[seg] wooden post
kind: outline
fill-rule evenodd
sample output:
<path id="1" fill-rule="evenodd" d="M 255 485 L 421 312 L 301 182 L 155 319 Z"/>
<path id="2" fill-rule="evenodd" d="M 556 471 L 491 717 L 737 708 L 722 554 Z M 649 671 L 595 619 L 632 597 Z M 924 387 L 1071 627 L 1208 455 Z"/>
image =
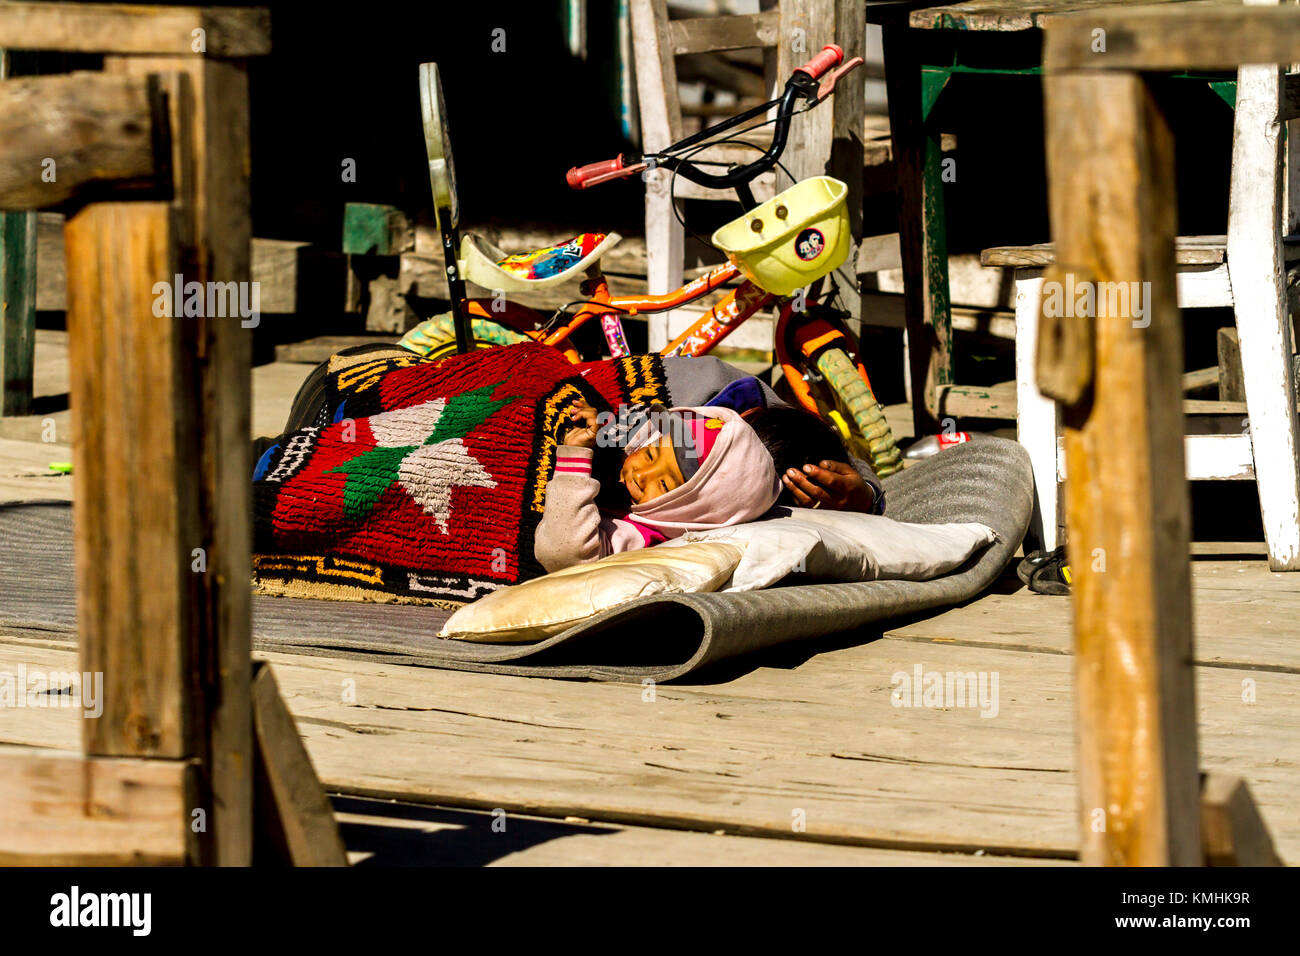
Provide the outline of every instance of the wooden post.
<path id="1" fill-rule="evenodd" d="M 850 215 L 852 244 L 848 259 L 833 273 L 845 310 L 850 313 L 852 327 L 856 333 L 862 316 L 856 264 L 862 231 L 864 154 L 862 140 L 865 94 L 860 70 L 839 83 L 831 101 L 799 117 L 782 160 L 794 180 L 777 168 L 777 190 L 782 190 L 805 178 L 830 174 L 848 185 L 847 204 Z M 845 61 L 865 54 L 865 25 L 861 3 L 850 0 L 780 0 L 780 37 L 777 48 L 777 75 L 783 85 L 797 66 L 804 64 L 829 43 L 837 43 L 844 51 Z"/>
<path id="2" fill-rule="evenodd" d="M 195 626 L 193 644 L 197 670 L 196 705 L 202 712 L 203 738 L 192 741 L 204 767 L 212 862 L 222 865 L 248 865 L 252 851 L 252 770 L 250 593 L 251 509 L 250 415 L 252 332 L 256 319 L 227 314 L 194 320 L 193 356 L 196 453 L 192 471 L 196 482 L 198 526 L 190 548 L 204 548 L 207 571 L 193 574 Z M 250 283 L 248 88 L 244 60 L 189 56 L 105 57 L 105 72 L 138 75 L 167 72 L 180 74 L 172 88 L 172 123 L 178 134 L 172 148 L 177 197 L 172 206 L 186 255 L 180 271 L 186 282 Z"/>
<path id="3" fill-rule="evenodd" d="M 34 212 L 0 212 L 0 417 L 25 415 L 29 413 L 33 395 L 36 294 L 36 217 Z M 9 76 L 9 53 L 0 49 L 0 81 Z"/>
<path id="4" fill-rule="evenodd" d="M 29 414 L 33 397 L 36 295 L 36 213 L 28 211 L 0 212 L 0 388 L 0 417 Z"/>
<path id="5" fill-rule="evenodd" d="M 177 261 L 168 205 L 156 203 L 92 203 L 66 223 L 69 348 L 78 503 L 75 509 L 79 622 L 83 670 L 106 674 L 106 704 L 103 717 L 82 724 L 87 753 L 108 756 L 185 756 L 187 718 L 182 703 L 187 662 L 182 653 L 189 589 L 188 552 L 195 544 L 188 524 L 194 511 L 192 463 L 182 448 L 191 422 L 176 420 L 176 410 L 188 388 L 179 335 L 181 320 L 160 321 L 153 315 L 153 278 L 174 275 Z"/>
<path id="6" fill-rule="evenodd" d="M 260 747 L 254 746 L 250 643 L 250 335 L 260 319 L 258 290 L 250 281 L 248 94 L 244 56 L 267 52 L 266 12 L 250 10 L 0 3 L 0 44 L 139 54 L 105 57 L 106 77 L 39 78 L 20 89 L 0 84 L 0 208 L 25 209 L 68 199 L 93 186 L 97 192 L 65 225 L 68 314 L 78 502 L 75 511 L 79 625 L 84 670 L 103 674 L 102 714 L 82 725 L 85 754 L 54 763 L 14 758 L 26 774 L 12 789 L 17 810 L 0 814 L 0 858 L 74 862 L 178 862 L 247 865 L 253 856 L 253 769 L 260 766 L 273 782 L 265 827 L 288 835 L 294 862 L 345 862 L 331 814 L 268 671 L 259 688 Z M 73 176 L 60 178 L 58 196 L 44 191 L 28 151 L 40 156 L 47 145 L 72 158 Z M 37 848 L 23 829 L 28 819 L 47 825 Z M 122 844 L 135 833 L 154 844 L 140 855 Z M 131 826 L 106 826 L 104 816 L 130 818 Z"/>
<path id="7" fill-rule="evenodd" d="M 1092 341 L 1093 362 L 1073 355 L 1075 367 L 1092 365 L 1091 388 L 1062 413 L 1066 441 L 1068 544 L 1075 581 L 1075 634 L 1082 860 L 1088 864 L 1197 865 L 1201 862 L 1189 561 L 1189 527 L 1181 407 L 1182 335 L 1174 284 L 1175 207 L 1171 133 L 1139 74 L 1063 72 L 1045 77 L 1048 167 L 1058 268 L 1049 278 L 1073 275 L 1095 281 L 1094 293 L 1121 282 L 1142 297 L 1113 310 L 1094 307 L 1097 317 L 1074 320 Z M 1043 318 L 1038 347 L 1072 341 L 1062 320 Z M 1052 395 L 1047 382 L 1064 378 L 1039 364 L 1039 386 Z M 1045 309 L 1053 291 L 1044 289 Z"/>
<path id="8" fill-rule="evenodd" d="M 919 52 L 915 31 L 904 25 L 892 25 L 882 28 L 893 152 L 899 178 L 900 212 L 899 230 L 904 280 L 904 299 L 914 432 L 919 436 L 938 431 L 936 413 L 939 386 L 952 383 L 951 360 L 951 329 L 942 184 L 935 172 L 939 161 L 940 140 L 925 129 Z"/>

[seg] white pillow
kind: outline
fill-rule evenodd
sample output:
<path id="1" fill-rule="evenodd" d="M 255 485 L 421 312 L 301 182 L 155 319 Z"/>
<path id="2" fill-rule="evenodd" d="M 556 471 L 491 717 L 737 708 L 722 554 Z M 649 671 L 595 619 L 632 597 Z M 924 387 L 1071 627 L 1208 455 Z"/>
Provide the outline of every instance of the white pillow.
<path id="1" fill-rule="evenodd" d="M 744 554 L 724 592 L 746 591 L 770 586 L 790 574 L 801 573 L 817 578 L 845 581 L 896 580 L 927 580 L 957 569 L 975 553 L 998 539 L 994 530 L 980 523 L 918 524 L 900 522 L 883 516 L 815 509 L 792 508 L 791 515 L 728 527 L 690 533 L 657 546 L 661 548 L 681 547 L 697 541 L 728 542 L 743 545 Z"/>
<path id="2" fill-rule="evenodd" d="M 701 542 L 666 550 L 656 547 L 615 554 L 598 561 L 572 566 L 489 594 L 457 610 L 445 623 L 438 637 L 485 643 L 526 643 L 544 640 L 599 612 L 639 598 L 658 594 L 715 591 L 727 581 L 741 559 L 743 545 L 720 542 Z"/>

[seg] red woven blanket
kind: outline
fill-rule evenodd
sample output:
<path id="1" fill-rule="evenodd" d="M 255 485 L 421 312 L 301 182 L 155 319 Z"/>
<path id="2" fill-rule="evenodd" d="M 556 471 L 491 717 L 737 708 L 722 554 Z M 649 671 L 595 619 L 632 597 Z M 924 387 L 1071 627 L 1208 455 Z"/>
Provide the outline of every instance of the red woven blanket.
<path id="1" fill-rule="evenodd" d="M 337 599 L 449 604 L 473 600 L 492 590 L 545 573 L 533 558 L 534 539 L 554 461 L 562 409 L 579 397 L 601 411 L 636 402 L 669 401 L 660 360 L 646 356 L 573 365 L 552 348 L 528 343 L 487 349 L 433 363 L 401 352 L 331 371 L 326 387 L 335 412 L 333 424 L 286 434 L 259 462 L 254 482 L 256 541 L 253 574 L 262 591 Z"/>

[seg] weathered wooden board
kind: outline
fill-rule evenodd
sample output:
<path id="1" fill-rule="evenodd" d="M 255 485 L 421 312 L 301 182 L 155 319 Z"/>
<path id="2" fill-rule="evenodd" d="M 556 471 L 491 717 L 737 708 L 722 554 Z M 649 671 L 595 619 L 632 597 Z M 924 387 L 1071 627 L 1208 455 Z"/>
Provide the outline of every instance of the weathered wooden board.
<path id="1" fill-rule="evenodd" d="M 1220 400 L 1244 402 L 1246 396 L 1242 370 L 1239 337 L 1235 327 L 1222 327 L 1217 332 L 1218 379 Z"/>
<path id="2" fill-rule="evenodd" d="M 0 865 L 78 866 L 177 865 L 186 860 L 190 802 L 187 790 L 191 765 L 181 761 L 83 757 L 79 754 L 0 745 Z"/>
<path id="3" fill-rule="evenodd" d="M 770 10 L 755 14 L 715 17 L 696 17 L 668 22 L 667 32 L 669 45 L 674 56 L 777 45 L 780 16 L 778 10 Z"/>
<path id="4" fill-rule="evenodd" d="M 937 391 L 937 414 L 942 418 L 991 418 L 1011 420 L 1016 418 L 1017 399 L 1015 382 L 1006 382 L 988 386 L 969 386 L 943 385 Z"/>
<path id="5" fill-rule="evenodd" d="M 0 500 L 32 500 L 49 499 L 70 500 L 72 496 L 72 477 L 49 469 L 50 462 L 71 462 L 72 451 L 65 434 L 63 442 L 58 443 L 5 439 L 0 439 L 0 496 Z"/>
<path id="6" fill-rule="evenodd" d="M 985 266 L 1012 267 L 1043 267 L 1056 263 L 1056 253 L 1054 244 L 1049 242 L 1022 246 L 1003 246 L 987 248 L 980 252 L 980 263 Z M 1177 265 L 1202 265 L 1223 263 L 1226 258 L 1227 236 L 1181 236 L 1176 239 L 1175 256 Z"/>
<path id="7" fill-rule="evenodd" d="M 1174 2 L 1151 4 L 1099 3 L 1095 9 L 1045 17 L 1039 22 L 1045 31 L 1043 62 L 1045 70 L 1118 70 L 1151 71 L 1194 69 L 1235 69 L 1242 64 L 1286 64 L 1300 60 L 1300 8 L 1293 6 L 1254 6 L 1231 2 Z M 1104 48 L 1098 48 L 1099 37 L 1104 41 Z"/>
<path id="8" fill-rule="evenodd" d="M 34 381 L 36 256 L 35 217 L 29 212 L 0 212 L 0 417 L 27 415 L 31 408 Z"/>
<path id="9" fill-rule="evenodd" d="M 109 4 L 18 2 L 0 4 L 0 48 L 15 50 L 54 50 L 71 52 L 192 55 L 202 53 L 213 56 L 242 57 L 262 55 L 270 52 L 270 18 L 267 9 L 223 7 L 176 7 Z"/>
<path id="10" fill-rule="evenodd" d="M 259 662 L 254 668 L 251 692 L 257 773 L 257 814 L 260 818 L 258 832 L 276 846 L 285 863 L 296 866 L 346 866 L 347 861 L 331 806 L 321 787 L 292 718 L 283 702 L 271 666 Z"/>
<path id="11" fill-rule="evenodd" d="M 1279 235 L 1286 216 L 1284 125 L 1278 121 L 1283 67 L 1266 64 L 1244 66 L 1238 71 L 1228 223 L 1228 264 L 1233 289 L 1243 389 L 1250 408 L 1250 431 L 1253 449 L 1252 470 L 1256 479 L 1265 536 L 1269 544 L 1271 566 L 1278 571 L 1300 571 L 1300 422 L 1297 418 L 1291 322 L 1283 248 Z"/>
<path id="12" fill-rule="evenodd" d="M 295 397 L 304 380 L 313 370 L 313 365 L 277 361 L 273 363 L 255 367 L 252 371 L 252 393 L 253 405 L 250 434 L 254 436 L 276 436 L 283 432 Z"/>
<path id="13" fill-rule="evenodd" d="M 1003 32 L 1016 32 L 1039 28 L 1047 16 L 1116 5 L 1115 0 L 1009 0 L 975 0 L 971 2 L 937 5 L 920 9 L 909 9 L 913 4 L 882 4 L 878 10 L 868 6 L 867 12 L 868 22 L 889 22 L 905 19 L 909 26 L 919 29 L 944 29 Z M 1182 2 L 1182 0 L 1143 0 L 1151 3 Z"/>
<path id="14" fill-rule="evenodd" d="M 76 73 L 71 75 L 12 78 L 0 84 L 0 208 L 11 210 L 32 210 L 57 204 L 89 186 L 106 189 L 154 187 L 156 173 L 166 170 L 165 159 L 154 155 L 156 117 L 147 78 L 112 76 L 96 73 Z M 0 5 L 0 21 L 11 5 Z"/>

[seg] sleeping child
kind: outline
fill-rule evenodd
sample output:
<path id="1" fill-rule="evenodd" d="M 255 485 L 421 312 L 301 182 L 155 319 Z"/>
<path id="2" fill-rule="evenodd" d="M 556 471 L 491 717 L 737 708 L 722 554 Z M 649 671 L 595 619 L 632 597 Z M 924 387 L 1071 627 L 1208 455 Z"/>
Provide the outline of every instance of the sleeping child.
<path id="1" fill-rule="evenodd" d="M 727 526 L 757 520 L 778 503 L 880 513 L 883 502 L 878 481 L 865 479 L 847 463 L 837 436 L 815 416 L 793 408 L 753 408 L 740 413 L 726 406 L 666 409 L 657 405 L 619 441 L 612 426 L 599 427 L 596 410 L 579 402 L 568 409 L 571 426 L 564 431 L 535 539 L 535 558 L 549 571 L 656 544 L 689 531 Z"/>
<path id="2" fill-rule="evenodd" d="M 718 407 L 655 409 L 621 442 L 608 440 L 611 430 L 598 427 L 596 410 L 578 403 L 568 411 L 573 425 L 563 433 L 535 542 L 535 557 L 548 571 L 655 544 L 690 531 L 721 527 L 755 520 L 773 507 L 782 490 L 774 463 L 757 434 L 735 410 Z"/>

